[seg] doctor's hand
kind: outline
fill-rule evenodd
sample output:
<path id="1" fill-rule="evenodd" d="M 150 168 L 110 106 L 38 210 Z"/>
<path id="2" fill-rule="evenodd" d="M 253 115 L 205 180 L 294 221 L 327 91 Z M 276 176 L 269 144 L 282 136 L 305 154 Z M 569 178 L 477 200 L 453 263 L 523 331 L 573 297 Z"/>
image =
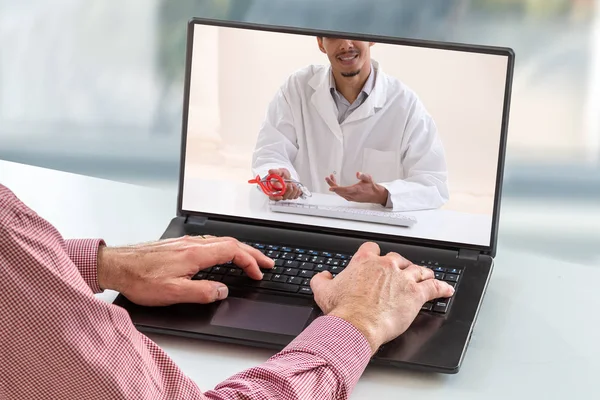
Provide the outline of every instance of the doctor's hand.
<path id="1" fill-rule="evenodd" d="M 274 267 L 274 261 L 255 249 L 232 238 L 225 237 L 199 236 L 190 236 L 125 247 L 100 247 L 98 254 L 97 267 L 98 284 L 102 290 L 108 289 L 118 291 L 134 303 L 146 306 L 162 306 L 179 303 L 209 303 L 226 298 L 229 290 L 223 283 L 205 280 L 190 280 L 193 276 L 201 270 L 231 261 L 243 270 L 250 278 L 261 280 L 263 275 L 259 268 L 267 269 Z"/>
<path id="2" fill-rule="evenodd" d="M 270 200 L 278 201 L 283 200 L 294 200 L 298 198 L 302 195 L 301 189 L 294 183 L 286 183 L 286 190 L 283 196 L 269 196 Z M 291 175 L 288 169 L 284 168 L 279 168 L 277 169 L 272 169 L 267 172 L 270 174 L 275 174 L 280 176 L 284 179 L 291 179 Z M 273 187 L 278 190 L 280 190 L 283 188 L 279 182 L 273 182 Z"/>
<path id="3" fill-rule="evenodd" d="M 316 275 L 310 281 L 315 301 L 324 314 L 344 319 L 358 329 L 369 342 L 373 355 L 380 346 L 394 339 L 405 332 L 414 321 L 424 303 L 439 298 L 448 298 L 454 294 L 454 290 L 449 284 L 435 279 L 433 270 L 416 265 L 396 253 L 390 253 L 380 257 L 380 248 L 376 243 L 368 242 L 361 246 L 345 269 L 334 278 L 327 270 Z"/>
<path id="4" fill-rule="evenodd" d="M 357 171 L 356 176 L 359 181 L 353 185 L 343 187 L 338 185 L 335 177 L 331 175 L 325 178 L 330 187 L 330 191 L 335 193 L 340 196 L 349 201 L 367 203 L 379 204 L 385 206 L 388 198 L 388 192 L 386 188 L 374 182 L 371 176 Z"/>

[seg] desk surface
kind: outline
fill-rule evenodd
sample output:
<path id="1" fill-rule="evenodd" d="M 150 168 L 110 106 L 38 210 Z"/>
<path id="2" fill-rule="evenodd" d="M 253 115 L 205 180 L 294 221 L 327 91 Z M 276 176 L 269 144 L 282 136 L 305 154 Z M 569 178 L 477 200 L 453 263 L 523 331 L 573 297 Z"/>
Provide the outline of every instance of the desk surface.
<path id="1" fill-rule="evenodd" d="M 445 209 L 412 211 L 404 213 L 416 217 L 418 222 L 412 227 L 401 227 L 374 223 L 344 220 L 312 216 L 278 213 L 271 212 L 268 208 L 268 198 L 253 185 L 243 184 L 233 181 L 213 181 L 195 178 L 185 179 L 182 209 L 190 211 L 198 211 L 215 214 L 233 215 L 243 217 L 317 226 L 332 227 L 363 232 L 373 232 L 390 235 L 488 246 L 490 240 L 492 216 L 485 214 L 473 214 Z M 311 204 L 380 209 L 382 208 L 372 205 L 349 202 L 337 195 L 314 193 L 312 198 L 300 201 Z"/>
<path id="2" fill-rule="evenodd" d="M 599 258 L 575 263 L 517 250 L 510 246 L 500 246 L 495 269 L 461 370 L 456 376 L 419 373 L 371 366 L 367 368 L 354 391 L 352 399 L 483 399 L 500 398 L 573 399 L 594 398 L 598 393 L 596 382 L 600 374 L 600 299 L 598 288 L 600 277 Z M 0 182 L 13 190 L 23 201 L 56 226 L 66 238 L 85 237 L 104 237 L 110 246 L 152 240 L 160 236 L 175 212 L 176 196 L 173 192 L 140 187 L 0 161 Z M 241 370 L 263 362 L 271 355 L 272 351 L 180 338 L 148 335 L 170 355 L 181 368 L 205 390 Z M 109 301 L 115 298 L 115 292 L 106 292 L 99 297 Z M 510 207 L 503 207 L 510 220 Z"/>

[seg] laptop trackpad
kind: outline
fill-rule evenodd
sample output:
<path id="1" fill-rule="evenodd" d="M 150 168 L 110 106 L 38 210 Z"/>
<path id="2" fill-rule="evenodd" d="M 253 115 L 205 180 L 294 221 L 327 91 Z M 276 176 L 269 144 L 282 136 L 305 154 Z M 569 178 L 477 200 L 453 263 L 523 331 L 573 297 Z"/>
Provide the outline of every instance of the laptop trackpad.
<path id="1" fill-rule="evenodd" d="M 303 329 L 314 308 L 309 307 L 297 306 L 263 302 L 234 297 L 230 297 L 222 301 L 214 315 L 211 321 L 211 325 L 265 332 L 297 336 Z"/>

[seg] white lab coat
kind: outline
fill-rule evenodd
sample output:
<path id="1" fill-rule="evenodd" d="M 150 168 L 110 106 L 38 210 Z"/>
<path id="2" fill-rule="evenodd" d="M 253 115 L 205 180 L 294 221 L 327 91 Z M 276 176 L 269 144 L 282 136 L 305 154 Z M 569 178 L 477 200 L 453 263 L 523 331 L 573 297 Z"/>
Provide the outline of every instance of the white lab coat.
<path id="1" fill-rule="evenodd" d="M 372 60 L 376 72 L 375 87 L 364 103 L 350 114 L 342 123 L 338 123 L 336 107 L 330 91 L 329 80 L 330 66 L 312 65 L 296 72 L 287 79 L 270 103 L 258 136 L 252 166 L 254 175 L 265 176 L 269 169 L 285 167 L 291 172 L 292 178 L 299 180 L 313 192 L 330 193 L 325 177 L 334 174 L 339 185 L 345 186 L 357 183 L 356 172 L 363 172 L 372 175 L 373 179 L 389 191 L 393 210 L 405 211 L 440 208 L 449 198 L 445 153 L 434 122 L 417 97 L 409 88 L 396 79 L 385 74 L 376 61 Z"/>

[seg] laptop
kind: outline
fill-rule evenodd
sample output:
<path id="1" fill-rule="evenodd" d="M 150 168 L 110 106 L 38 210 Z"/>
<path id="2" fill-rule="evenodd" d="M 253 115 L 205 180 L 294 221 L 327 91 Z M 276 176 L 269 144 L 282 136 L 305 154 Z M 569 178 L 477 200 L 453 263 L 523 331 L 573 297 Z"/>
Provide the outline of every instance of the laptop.
<path id="1" fill-rule="evenodd" d="M 126 309 L 140 331 L 267 348 L 277 352 L 289 343 L 322 312 L 315 303 L 309 280 L 318 272 L 328 270 L 336 277 L 351 263 L 353 254 L 366 240 L 378 243 L 382 254 L 395 251 L 415 263 L 433 269 L 436 277 L 455 286 L 455 296 L 426 303 L 406 333 L 381 347 L 371 360 L 372 364 L 450 374 L 460 371 L 494 265 L 514 62 L 512 49 L 265 25 L 194 18 L 189 22 L 182 127 L 181 162 L 177 212 L 163 233 L 162 239 L 193 235 L 231 236 L 254 247 L 275 260 L 275 270 L 266 271 L 262 281 L 251 280 L 231 262 L 201 271 L 193 278 L 220 281 L 229 286 L 229 298 L 209 305 L 181 304 L 164 307 L 141 307 L 120 294 L 114 303 Z M 351 101 L 337 109 L 340 99 L 335 75 L 368 54 L 369 59 L 360 65 L 370 70 L 357 107 L 350 111 Z M 355 172 L 360 166 L 387 194 L 387 201 L 348 197 L 348 193 L 331 191 L 322 171 L 330 171 L 338 186 L 347 188 L 359 182 Z M 292 170 L 287 183 L 299 190 L 283 195 L 276 175 L 266 178 L 279 163 Z"/>

